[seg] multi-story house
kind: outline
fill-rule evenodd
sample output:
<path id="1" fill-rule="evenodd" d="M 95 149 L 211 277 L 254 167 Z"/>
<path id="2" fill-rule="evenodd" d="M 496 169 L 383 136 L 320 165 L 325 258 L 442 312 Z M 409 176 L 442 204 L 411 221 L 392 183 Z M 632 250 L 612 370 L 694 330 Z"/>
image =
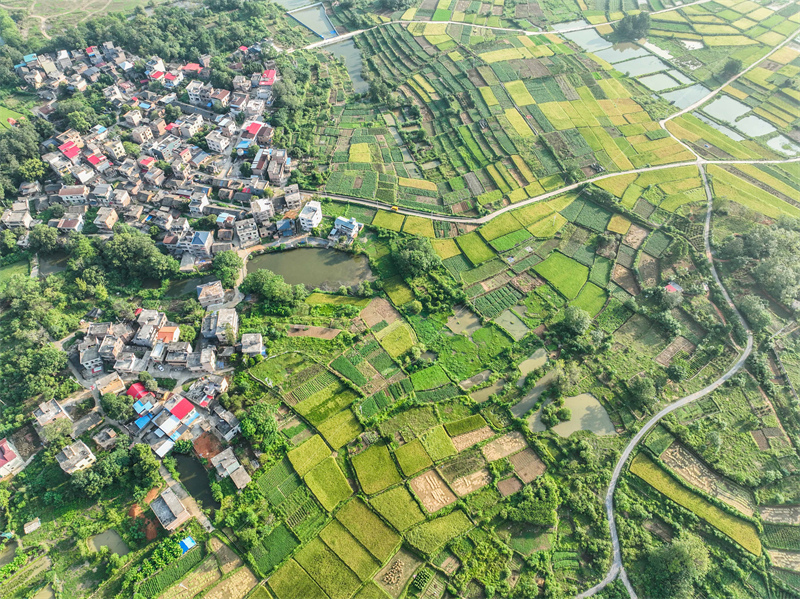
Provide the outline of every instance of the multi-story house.
<path id="1" fill-rule="evenodd" d="M 153 133 L 149 126 L 142 125 L 133 129 L 131 133 L 131 137 L 134 142 L 139 144 L 143 144 L 152 140 L 153 140 Z"/>
<path id="2" fill-rule="evenodd" d="M 267 198 L 252 200 L 250 204 L 252 216 L 258 224 L 263 224 L 271 219 L 275 214 L 274 206 L 271 199 Z"/>
<path id="3" fill-rule="evenodd" d="M 209 150 L 216 153 L 223 153 L 230 145 L 230 139 L 222 134 L 220 131 L 215 130 L 205 137 Z"/>
<path id="4" fill-rule="evenodd" d="M 305 205 L 299 215 L 300 226 L 306 231 L 310 231 L 319 225 L 322 220 L 322 210 L 320 202 L 312 200 Z"/>
<path id="5" fill-rule="evenodd" d="M 60 201 L 66 204 L 83 204 L 88 201 L 89 189 L 86 185 L 71 185 L 69 186 L 64 186 L 59 190 L 58 194 Z"/>

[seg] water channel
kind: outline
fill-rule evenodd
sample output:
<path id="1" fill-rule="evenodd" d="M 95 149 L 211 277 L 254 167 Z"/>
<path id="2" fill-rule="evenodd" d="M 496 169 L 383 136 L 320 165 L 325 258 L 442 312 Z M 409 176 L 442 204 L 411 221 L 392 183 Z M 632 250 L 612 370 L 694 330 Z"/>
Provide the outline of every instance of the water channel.
<path id="1" fill-rule="evenodd" d="M 373 280 L 373 276 L 366 257 L 326 248 L 300 248 L 292 250 L 269 253 L 257 256 L 247 262 L 247 272 L 251 273 L 261 269 L 266 269 L 284 277 L 285 282 L 289 284 L 303 284 L 312 289 L 317 288 L 328 290 L 337 290 L 341 285 L 352 286 L 366 280 Z"/>
<path id="2" fill-rule="evenodd" d="M 288 12 L 288 15 L 319 36 L 323 39 L 331 39 L 338 35 L 334 26 L 331 22 L 327 15 L 323 4 L 319 3 L 314 5 Z"/>

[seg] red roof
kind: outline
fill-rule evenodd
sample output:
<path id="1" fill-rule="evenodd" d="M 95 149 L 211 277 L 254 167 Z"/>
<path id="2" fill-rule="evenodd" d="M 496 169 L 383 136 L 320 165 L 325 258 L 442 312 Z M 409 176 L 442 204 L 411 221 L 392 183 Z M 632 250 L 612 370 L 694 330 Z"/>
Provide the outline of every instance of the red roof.
<path id="1" fill-rule="evenodd" d="M 197 63 L 189 63 L 184 66 L 181 68 L 185 71 L 198 71 L 202 70 L 202 67 Z"/>
<path id="2" fill-rule="evenodd" d="M 171 81 L 177 79 L 177 77 L 175 74 L 171 73 L 167 73 L 165 76 L 166 79 Z"/>
<path id="3" fill-rule="evenodd" d="M 263 71 L 261 78 L 260 85 L 272 85 L 275 80 L 277 72 L 273 69 Z"/>
<path id="4" fill-rule="evenodd" d="M 248 50 L 247 46 L 241 45 L 239 48 L 240 51 L 245 52 Z"/>
<path id="5" fill-rule="evenodd" d="M 155 162 L 155 158 L 148 156 L 146 156 L 139 159 L 139 164 L 144 167 L 148 167 Z"/>
<path id="6" fill-rule="evenodd" d="M 59 146 L 59 149 L 67 158 L 72 159 L 79 155 L 81 149 L 75 145 L 72 141 L 69 141 Z"/>
<path id="7" fill-rule="evenodd" d="M 260 130 L 262 128 L 262 124 L 260 123 L 254 122 L 252 123 L 246 127 L 246 131 L 252 135 L 256 135 Z"/>
<path id="8" fill-rule="evenodd" d="M 87 47 L 86 50 L 87 54 L 93 54 L 96 50 L 96 46 L 89 46 L 91 47 Z"/>
<path id="9" fill-rule="evenodd" d="M 138 382 L 130 386 L 126 394 L 136 399 L 140 399 L 147 394 L 147 392 L 143 384 Z"/>
<path id="10" fill-rule="evenodd" d="M 12 450 L 6 438 L 0 440 L 0 467 L 4 466 L 16 458 L 17 454 Z"/>
<path id="11" fill-rule="evenodd" d="M 173 123 L 171 123 L 165 126 L 165 130 L 170 131 L 175 127 L 175 124 Z"/>
<path id="12" fill-rule="evenodd" d="M 102 161 L 101 157 L 98 156 L 94 154 L 87 156 L 87 159 L 91 164 L 96 166 L 97 165 Z"/>
<path id="13" fill-rule="evenodd" d="M 164 76 L 164 72 L 160 71 L 155 71 L 150 74 L 151 79 L 159 79 L 163 77 Z"/>
<path id="14" fill-rule="evenodd" d="M 183 397 L 170 411 L 174 416 L 180 420 L 183 420 L 194 408 L 190 401 Z"/>

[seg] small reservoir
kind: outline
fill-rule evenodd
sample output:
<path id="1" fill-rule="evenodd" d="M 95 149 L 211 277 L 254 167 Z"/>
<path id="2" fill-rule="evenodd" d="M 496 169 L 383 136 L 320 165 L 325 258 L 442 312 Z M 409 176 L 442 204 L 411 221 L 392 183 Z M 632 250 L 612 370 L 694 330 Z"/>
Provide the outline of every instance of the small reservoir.
<path id="1" fill-rule="evenodd" d="M 356 285 L 363 281 L 372 279 L 372 272 L 366 257 L 326 248 L 302 248 L 292 250 L 268 253 L 257 256 L 247 262 L 247 272 L 251 273 L 261 269 L 266 269 L 284 277 L 285 282 L 292 285 L 303 284 L 312 289 L 337 290 L 341 285 L 351 286 Z"/>

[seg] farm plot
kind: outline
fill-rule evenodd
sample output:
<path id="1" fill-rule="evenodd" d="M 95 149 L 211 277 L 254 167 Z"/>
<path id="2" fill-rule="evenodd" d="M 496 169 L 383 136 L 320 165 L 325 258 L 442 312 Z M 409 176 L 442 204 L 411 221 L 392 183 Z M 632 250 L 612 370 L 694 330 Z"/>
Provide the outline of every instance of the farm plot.
<path id="1" fill-rule="evenodd" d="M 427 555 L 433 555 L 446 544 L 472 528 L 472 524 L 464 512 L 460 510 L 456 510 L 445 516 L 423 523 L 412 529 L 407 533 L 406 538 L 410 545 Z"/>
<path id="2" fill-rule="evenodd" d="M 485 426 L 474 431 L 452 437 L 452 443 L 458 452 L 462 451 L 494 436 L 494 431 L 489 426 Z"/>
<path id="3" fill-rule="evenodd" d="M 482 427 L 486 426 L 486 421 L 481 415 L 477 414 L 445 424 L 445 428 L 448 434 L 453 437 L 474 431 Z"/>
<path id="4" fill-rule="evenodd" d="M 334 510 L 337 505 L 349 497 L 353 492 L 350 486 L 333 457 L 328 457 L 308 473 L 304 479 L 309 488 L 326 510 L 330 512 Z"/>
<path id="5" fill-rule="evenodd" d="M 459 497 L 463 497 L 488 485 L 492 482 L 492 477 L 488 470 L 483 469 L 465 476 L 455 479 L 452 484 L 452 488 Z"/>
<path id="6" fill-rule="evenodd" d="M 524 227 L 515 217 L 512 213 L 504 213 L 493 219 L 479 229 L 479 233 L 485 240 L 489 242 L 519 230 Z"/>
<path id="7" fill-rule="evenodd" d="M 391 524 L 398 531 L 403 532 L 426 519 L 425 516 L 412 496 L 403 486 L 398 486 L 372 498 L 370 502 L 371 506 Z"/>
<path id="8" fill-rule="evenodd" d="M 509 456 L 528 447 L 523 435 L 517 431 L 513 431 L 488 443 L 481 448 L 482 452 L 488 463 Z"/>
<path id="9" fill-rule="evenodd" d="M 472 263 L 477 266 L 491 259 L 496 255 L 492 249 L 486 244 L 475 231 L 466 235 L 458 237 L 456 241 L 461 250 Z"/>
<path id="10" fill-rule="evenodd" d="M 524 484 L 528 484 L 546 471 L 546 466 L 535 452 L 532 449 L 528 448 L 511 456 L 509 460 L 516 474 Z"/>
<path id="11" fill-rule="evenodd" d="M 254 564 L 258 571 L 263 575 L 267 575 L 290 554 L 299 544 L 295 537 L 284 524 L 281 524 L 274 528 L 270 534 L 252 548 L 249 555 L 251 564 Z"/>
<path id="12" fill-rule="evenodd" d="M 413 347 L 416 342 L 416 338 L 412 329 L 404 322 L 401 320 L 393 323 L 375 334 L 383 347 L 390 356 L 395 359 L 403 355 Z"/>
<path id="13" fill-rule="evenodd" d="M 399 535 L 393 531 L 357 497 L 350 501 L 337 512 L 336 519 L 381 563 L 387 560 L 399 544 L 401 539 Z"/>
<path id="14" fill-rule="evenodd" d="M 669 366 L 674 356 L 680 352 L 684 352 L 690 356 L 695 350 L 695 345 L 685 338 L 681 336 L 678 336 L 654 358 L 656 362 L 665 368 Z"/>
<path id="15" fill-rule="evenodd" d="M 721 476 L 709 468 L 678 442 L 674 442 L 661 456 L 661 460 L 679 476 L 689 483 L 746 515 L 752 516 L 755 510 L 755 504 L 751 493 L 743 487 Z"/>
<path id="16" fill-rule="evenodd" d="M 589 276 L 589 268 L 573 260 L 560 252 L 554 252 L 542 262 L 534 266 L 534 270 L 551 284 L 563 295 L 568 299 L 575 299 Z"/>
<path id="17" fill-rule="evenodd" d="M 312 425 L 317 426 L 323 423 L 330 417 L 351 404 L 357 397 L 354 392 L 345 388 L 337 379 L 337 381 L 303 401 L 294 406 L 295 411 L 306 418 Z"/>
<path id="18" fill-rule="evenodd" d="M 459 255 L 461 252 L 454 239 L 436 239 L 432 240 L 433 248 L 442 260 L 444 260 Z"/>
<path id="19" fill-rule="evenodd" d="M 419 438 L 402 445 L 395 451 L 395 456 L 400 467 L 403 473 L 406 477 L 411 476 L 432 465 L 432 461 Z"/>
<path id="20" fill-rule="evenodd" d="M 253 588 L 258 584 L 258 581 L 248 568 L 242 567 L 231 575 L 225 578 L 204 594 L 203 597 L 209 599 L 241 599 L 248 595 Z"/>
<path id="21" fill-rule="evenodd" d="M 639 453 L 633 461 L 630 468 L 631 472 L 677 503 L 690 511 L 719 530 L 754 555 L 760 555 L 762 550 L 757 531 L 753 524 L 729 514 L 681 485 L 655 463 L 642 453 Z"/>
<path id="22" fill-rule="evenodd" d="M 512 476 L 512 477 L 502 480 L 497 483 L 497 488 L 503 498 L 522 490 L 523 486 L 522 482 L 516 477 Z"/>
<path id="23" fill-rule="evenodd" d="M 487 318 L 494 318 L 502 314 L 505 310 L 518 303 L 522 299 L 522 295 L 513 287 L 508 285 L 494 290 L 482 296 L 477 298 L 474 302 L 475 309 Z"/>
<path id="24" fill-rule="evenodd" d="M 352 462 L 362 488 L 366 494 L 374 494 L 402 481 L 387 447 L 383 444 L 376 444 L 365 451 L 353 457 Z"/>
<path id="25" fill-rule="evenodd" d="M 301 486 L 301 480 L 292 470 L 291 464 L 287 459 L 283 459 L 256 480 L 256 483 L 258 487 L 273 507 L 278 507 L 297 489 Z"/>
<path id="26" fill-rule="evenodd" d="M 765 522 L 776 524 L 783 524 L 800 526 L 800 507 L 796 506 L 761 506 L 759 509 L 761 519 Z"/>
<path id="27" fill-rule="evenodd" d="M 443 425 L 439 425 L 423 435 L 421 439 L 423 446 L 432 460 L 436 462 L 456 454 L 457 451 L 451 439 L 447 434 Z"/>
<path id="28" fill-rule="evenodd" d="M 374 327 L 380 323 L 385 322 L 390 325 L 397 320 L 403 319 L 400 314 L 386 299 L 378 297 L 371 300 L 367 306 L 361 313 L 361 318 L 369 328 Z"/>
<path id="29" fill-rule="evenodd" d="M 336 450 L 342 447 L 357 437 L 361 433 L 362 428 L 355 416 L 350 410 L 345 410 L 333 416 L 317 427 L 319 431 L 331 447 Z"/>
<path id="30" fill-rule="evenodd" d="M 330 449 L 320 435 L 315 435 L 298 447 L 289 451 L 287 456 L 292 465 L 299 475 L 303 477 L 326 458 L 331 455 Z"/>
<path id="31" fill-rule="evenodd" d="M 456 501 L 456 497 L 446 484 L 437 471 L 430 470 L 409 481 L 409 486 L 419 500 L 425 510 L 429 513 L 434 513 Z"/>
<path id="32" fill-rule="evenodd" d="M 430 238 L 435 238 L 435 233 L 433 223 L 430 219 L 414 216 L 407 216 L 402 229 L 404 233 Z"/>
<path id="33" fill-rule="evenodd" d="M 320 533 L 320 537 L 329 548 L 358 576 L 361 581 L 365 581 L 373 575 L 380 565 L 375 559 L 349 532 L 338 520 L 332 520 Z"/>
<path id="34" fill-rule="evenodd" d="M 356 352 L 350 352 L 337 358 L 329 365 L 336 371 L 359 387 L 364 385 L 368 382 L 366 377 L 358 369 L 356 365 L 353 361 L 354 357 L 360 364 L 361 358 Z"/>
<path id="35" fill-rule="evenodd" d="M 425 369 L 412 373 L 410 377 L 413 385 L 416 391 L 432 389 L 446 384 L 450 382 L 449 378 L 439 365 L 435 365 Z"/>
<path id="36" fill-rule="evenodd" d="M 383 210 L 379 210 L 376 214 L 372 222 L 372 225 L 378 227 L 397 232 L 401 232 L 405 216 L 395 212 L 391 212 Z"/>
<path id="37" fill-rule="evenodd" d="M 405 283 L 402 277 L 400 275 L 387 279 L 383 283 L 383 287 L 389 297 L 396 306 L 402 306 L 414 300 L 414 295 L 412 290 Z"/>
<path id="38" fill-rule="evenodd" d="M 607 294 L 605 290 L 591 282 L 587 282 L 574 301 L 570 304 L 586 311 L 592 317 L 596 316 L 604 306 L 607 298 Z"/>
<path id="39" fill-rule="evenodd" d="M 272 575 L 268 581 L 268 585 L 278 599 L 307 599 L 311 597 L 320 598 L 326 597 L 325 593 L 300 565 L 294 559 L 290 560 Z"/>
<path id="40" fill-rule="evenodd" d="M 294 558 L 297 562 L 314 580 L 330 599 L 349 599 L 362 583 L 355 574 L 318 536 L 310 542 L 297 553 Z"/>

